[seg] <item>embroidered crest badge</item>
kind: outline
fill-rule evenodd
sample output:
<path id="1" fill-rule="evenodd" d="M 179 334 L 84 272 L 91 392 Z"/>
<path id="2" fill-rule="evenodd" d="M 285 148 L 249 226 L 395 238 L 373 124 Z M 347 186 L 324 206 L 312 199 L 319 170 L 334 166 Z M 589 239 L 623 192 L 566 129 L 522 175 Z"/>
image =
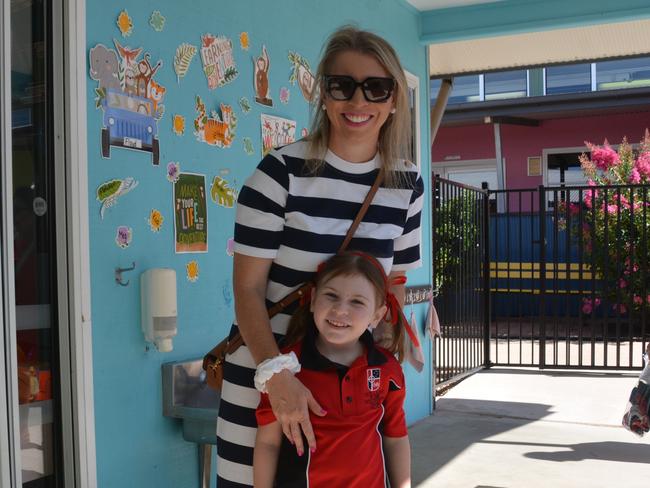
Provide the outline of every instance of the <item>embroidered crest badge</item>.
<path id="1" fill-rule="evenodd" d="M 380 386 L 380 368 L 367 368 L 368 391 L 375 391 L 379 390 Z"/>

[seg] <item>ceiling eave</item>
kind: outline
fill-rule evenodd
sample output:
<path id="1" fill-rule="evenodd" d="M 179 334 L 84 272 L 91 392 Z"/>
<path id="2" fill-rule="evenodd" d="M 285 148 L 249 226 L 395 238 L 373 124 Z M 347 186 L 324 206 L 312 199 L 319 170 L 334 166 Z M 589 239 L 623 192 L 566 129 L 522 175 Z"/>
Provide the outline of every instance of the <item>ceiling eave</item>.
<path id="1" fill-rule="evenodd" d="M 420 13 L 421 42 L 429 45 L 429 63 L 431 76 L 473 73 L 601 59 L 606 59 L 649 54 L 650 4 L 647 0 L 620 0 L 616 2 L 609 0 L 506 0 L 499 2 L 429 11 Z"/>

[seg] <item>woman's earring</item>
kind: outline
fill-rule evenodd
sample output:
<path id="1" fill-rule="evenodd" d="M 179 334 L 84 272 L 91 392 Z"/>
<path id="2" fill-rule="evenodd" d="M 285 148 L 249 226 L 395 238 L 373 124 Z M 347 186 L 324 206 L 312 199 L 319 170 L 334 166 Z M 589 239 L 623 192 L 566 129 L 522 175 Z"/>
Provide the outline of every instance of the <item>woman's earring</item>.
<path id="1" fill-rule="evenodd" d="M 395 114 L 396 112 L 396 108 L 392 108 L 390 112 L 391 114 Z"/>
<path id="2" fill-rule="evenodd" d="M 322 104 L 322 110 L 324 111 L 328 110 L 326 108 L 326 105 L 324 104 Z"/>

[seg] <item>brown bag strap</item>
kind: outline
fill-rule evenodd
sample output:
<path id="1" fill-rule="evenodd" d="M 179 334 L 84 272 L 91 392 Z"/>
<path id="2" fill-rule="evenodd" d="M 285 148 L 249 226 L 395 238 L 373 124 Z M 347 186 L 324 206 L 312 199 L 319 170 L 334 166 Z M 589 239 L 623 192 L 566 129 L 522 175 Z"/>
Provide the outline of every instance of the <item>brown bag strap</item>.
<path id="1" fill-rule="evenodd" d="M 384 168 L 381 166 L 373 184 L 369 190 L 355 218 L 347 232 L 343 242 L 338 251 L 340 253 L 346 249 L 360 223 L 365 215 L 379 187 L 383 181 L 384 173 Z M 268 309 L 269 318 L 271 318 L 305 295 L 311 286 L 311 283 L 306 283 L 296 290 L 283 298 Z M 238 332 L 227 342 L 226 353 L 231 354 L 237 350 L 243 343 L 243 339 L 240 333 Z"/>
<path id="2" fill-rule="evenodd" d="M 339 253 L 346 249 L 361 221 L 365 215 L 379 187 L 383 180 L 384 172 L 384 168 L 380 167 L 379 171 L 371 188 L 365 198 L 359 211 L 358 212 L 347 233 L 344 240 L 339 249 Z"/>

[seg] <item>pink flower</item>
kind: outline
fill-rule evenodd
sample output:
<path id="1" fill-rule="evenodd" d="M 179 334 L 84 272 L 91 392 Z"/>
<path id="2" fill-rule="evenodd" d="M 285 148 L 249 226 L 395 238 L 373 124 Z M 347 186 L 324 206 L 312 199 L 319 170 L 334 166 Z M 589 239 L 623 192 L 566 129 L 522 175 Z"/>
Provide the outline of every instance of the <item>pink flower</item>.
<path id="1" fill-rule="evenodd" d="M 626 288 L 628 284 L 627 281 L 622 278 L 620 278 L 618 284 L 620 289 Z"/>
<path id="2" fill-rule="evenodd" d="M 634 304 L 637 305 L 641 305 L 643 304 L 643 300 L 642 297 L 638 296 L 639 295 L 634 295 L 633 300 Z"/>
<path id="3" fill-rule="evenodd" d="M 606 206 L 607 211 L 610 215 L 614 215 L 617 214 L 619 207 L 617 204 L 610 204 Z"/>
<path id="4" fill-rule="evenodd" d="M 591 159 L 598 169 L 607 170 L 611 167 L 620 164 L 620 159 L 617 153 L 609 145 L 606 140 L 603 147 L 596 146 L 586 142 L 586 144 L 589 148 L 591 152 Z"/>
<path id="5" fill-rule="evenodd" d="M 640 154 L 635 164 L 635 168 L 639 173 L 641 177 L 650 178 L 650 153 L 645 152 Z"/>
<path id="6" fill-rule="evenodd" d="M 585 193 L 584 198 L 584 202 L 586 207 L 591 209 L 596 199 L 598 198 L 599 194 L 598 190 L 587 190 Z M 590 186 L 595 186 L 594 182 L 590 180 Z"/>
<path id="7" fill-rule="evenodd" d="M 629 183 L 634 184 L 639 184 L 641 181 L 641 176 L 637 168 L 635 167 L 631 170 L 629 178 Z"/>
<path id="8" fill-rule="evenodd" d="M 598 298 L 593 299 L 593 300 L 589 298 L 583 298 L 583 303 L 582 310 L 584 314 L 591 314 L 593 310 L 601 304 L 601 300 Z"/>
<path id="9" fill-rule="evenodd" d="M 614 311 L 618 311 L 619 314 L 625 314 L 627 311 L 627 307 L 623 304 L 615 304 L 611 307 Z"/>

